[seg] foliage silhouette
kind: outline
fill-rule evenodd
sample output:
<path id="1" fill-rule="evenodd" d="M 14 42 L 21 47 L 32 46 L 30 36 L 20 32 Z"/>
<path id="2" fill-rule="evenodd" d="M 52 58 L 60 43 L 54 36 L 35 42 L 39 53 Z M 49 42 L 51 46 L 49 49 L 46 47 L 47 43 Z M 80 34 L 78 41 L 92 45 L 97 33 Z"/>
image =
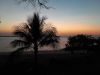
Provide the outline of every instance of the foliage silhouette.
<path id="1" fill-rule="evenodd" d="M 15 53 L 20 54 L 26 50 L 30 50 L 30 49 L 34 50 L 34 58 L 35 62 L 34 60 L 36 67 L 37 65 L 37 60 L 38 48 L 43 46 L 45 45 L 49 45 L 53 47 L 54 49 L 59 41 L 59 37 L 55 34 L 57 34 L 56 28 L 45 23 L 46 18 L 44 17 L 40 18 L 39 14 L 38 13 L 34 13 L 34 14 L 33 16 L 28 18 L 27 23 L 25 23 L 21 25 L 16 27 L 14 33 L 14 35 L 18 36 L 19 38 L 11 42 L 11 44 L 13 47 L 17 47 L 17 50 L 13 52 L 12 51 L 12 55 L 17 54 Z"/>
<path id="2" fill-rule="evenodd" d="M 66 45 L 66 49 L 79 50 L 86 49 L 84 50 L 95 49 L 96 48 L 98 40 L 94 37 L 90 35 L 86 35 L 80 34 L 78 35 L 69 37 L 68 40 L 68 41 Z"/>
<path id="3" fill-rule="evenodd" d="M 97 40 L 97 46 L 100 47 L 100 37 L 98 37 Z"/>
<path id="4" fill-rule="evenodd" d="M 24 2 L 32 4 L 34 8 L 35 7 L 37 6 L 48 9 L 51 8 L 46 5 L 48 2 L 48 0 L 20 0 L 17 2 L 21 3 Z"/>

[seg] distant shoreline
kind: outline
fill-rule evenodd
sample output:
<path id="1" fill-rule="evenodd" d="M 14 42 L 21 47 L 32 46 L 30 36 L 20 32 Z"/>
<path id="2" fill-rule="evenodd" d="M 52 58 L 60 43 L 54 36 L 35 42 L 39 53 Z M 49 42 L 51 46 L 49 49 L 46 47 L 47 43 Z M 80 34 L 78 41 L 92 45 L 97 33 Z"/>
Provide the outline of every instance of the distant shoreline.
<path id="1" fill-rule="evenodd" d="M 0 36 L 1 37 L 19 37 L 17 36 Z"/>

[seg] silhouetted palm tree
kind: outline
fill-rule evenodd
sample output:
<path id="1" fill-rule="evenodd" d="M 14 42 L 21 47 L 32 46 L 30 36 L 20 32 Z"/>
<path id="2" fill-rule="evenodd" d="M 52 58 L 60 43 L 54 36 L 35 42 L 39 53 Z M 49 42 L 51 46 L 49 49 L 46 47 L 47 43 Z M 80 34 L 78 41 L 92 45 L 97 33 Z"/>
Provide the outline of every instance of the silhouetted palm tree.
<path id="1" fill-rule="evenodd" d="M 38 47 L 41 47 L 45 45 L 50 45 L 54 47 L 56 47 L 56 46 L 59 41 L 59 37 L 55 34 L 57 33 L 56 28 L 52 26 L 47 26 L 49 25 L 45 23 L 46 18 L 44 17 L 40 18 L 39 14 L 38 13 L 34 13 L 34 16 L 29 18 L 28 17 L 27 23 L 25 23 L 19 26 L 17 26 L 14 32 L 14 36 L 15 35 L 19 37 L 19 39 L 17 39 L 11 42 L 11 43 L 13 47 L 17 47 L 18 49 L 12 53 L 17 53 L 21 54 L 18 52 L 23 52 L 25 50 L 29 50 L 31 47 L 34 51 L 35 61 L 35 65 L 37 65 L 37 59 Z"/>

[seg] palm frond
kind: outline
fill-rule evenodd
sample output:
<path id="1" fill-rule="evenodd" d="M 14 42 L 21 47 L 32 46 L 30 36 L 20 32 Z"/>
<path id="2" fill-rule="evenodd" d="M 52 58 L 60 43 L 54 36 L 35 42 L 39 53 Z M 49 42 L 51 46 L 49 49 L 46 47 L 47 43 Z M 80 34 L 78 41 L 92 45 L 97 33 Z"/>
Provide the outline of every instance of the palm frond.
<path id="1" fill-rule="evenodd" d="M 42 33 L 45 25 L 46 25 L 45 21 L 47 18 L 46 17 L 42 17 L 40 21 L 40 26 L 41 24 L 40 29 L 42 35 Z"/>
<path id="2" fill-rule="evenodd" d="M 24 50 L 29 49 L 28 45 L 27 47 L 22 47 L 18 48 L 10 54 L 9 59 L 10 63 L 12 60 L 15 60 L 13 59 L 23 54 Z"/>
<path id="3" fill-rule="evenodd" d="M 31 43 L 26 41 L 20 40 L 17 39 L 17 40 L 12 41 L 11 43 L 12 47 L 16 47 L 19 46 L 23 47 L 27 46 L 31 46 Z"/>
<path id="4" fill-rule="evenodd" d="M 18 37 L 27 41 L 31 41 L 32 39 L 31 33 L 29 31 L 25 30 L 21 29 L 23 30 L 19 29 L 17 29 L 14 31 L 14 35 L 18 36 Z"/>
<path id="5" fill-rule="evenodd" d="M 21 47 L 19 48 L 18 48 L 13 52 L 10 54 L 18 54 L 23 52 L 24 50 L 30 48 L 28 47 Z"/>
<path id="6" fill-rule="evenodd" d="M 26 23 L 21 24 L 23 25 L 23 30 L 26 30 L 24 31 L 29 32 L 31 29 L 30 25 L 29 25 Z"/>
<path id="7" fill-rule="evenodd" d="M 59 41 L 59 36 L 56 36 L 56 31 L 53 27 L 52 29 L 47 29 L 44 33 L 43 38 L 40 42 L 40 44 L 39 42 L 40 47 L 46 45 L 51 45 L 52 47 L 56 47 L 56 46 Z"/>
<path id="8" fill-rule="evenodd" d="M 26 37 L 27 36 L 27 32 L 21 27 L 20 26 L 16 27 L 15 32 L 14 30 L 13 34 L 20 37 Z"/>
<path id="9" fill-rule="evenodd" d="M 44 21 L 41 21 L 41 18 L 40 18 L 38 13 L 35 13 L 32 18 L 31 16 L 28 20 L 28 25 L 29 25 L 31 29 L 30 28 L 30 32 L 32 36 L 35 40 L 39 40 L 41 36 L 43 26 L 44 25 L 40 23 Z"/>

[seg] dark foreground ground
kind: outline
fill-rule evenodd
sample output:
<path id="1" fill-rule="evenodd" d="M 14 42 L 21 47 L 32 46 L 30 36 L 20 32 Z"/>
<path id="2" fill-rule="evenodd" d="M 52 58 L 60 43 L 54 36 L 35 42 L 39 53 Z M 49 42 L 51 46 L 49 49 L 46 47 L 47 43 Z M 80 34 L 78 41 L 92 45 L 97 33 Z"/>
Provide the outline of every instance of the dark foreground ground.
<path id="1" fill-rule="evenodd" d="M 91 54 L 87 53 L 89 54 L 81 53 L 76 53 L 72 54 L 69 52 L 60 51 L 56 52 L 40 52 L 38 55 L 38 63 L 37 70 L 34 66 L 34 56 L 31 54 L 26 54 L 18 56 L 15 56 L 11 58 L 8 61 L 9 55 L 8 53 L 1 53 L 0 58 L 1 62 L 0 60 L 0 73 L 1 73 L 0 75 L 4 75 L 4 73 L 11 74 L 26 74 L 30 75 L 32 72 L 32 75 L 39 75 L 37 74 L 42 75 L 69 75 L 74 74 L 72 75 L 76 74 L 81 75 L 90 74 L 88 75 L 94 74 L 92 75 L 100 74 L 100 57 L 99 53 L 95 54 L 89 53 Z"/>

